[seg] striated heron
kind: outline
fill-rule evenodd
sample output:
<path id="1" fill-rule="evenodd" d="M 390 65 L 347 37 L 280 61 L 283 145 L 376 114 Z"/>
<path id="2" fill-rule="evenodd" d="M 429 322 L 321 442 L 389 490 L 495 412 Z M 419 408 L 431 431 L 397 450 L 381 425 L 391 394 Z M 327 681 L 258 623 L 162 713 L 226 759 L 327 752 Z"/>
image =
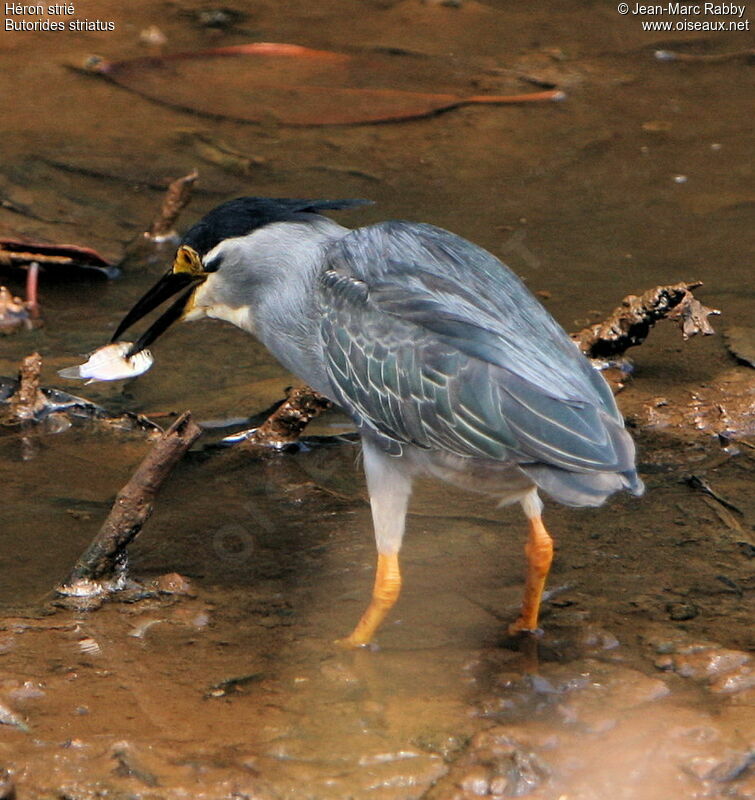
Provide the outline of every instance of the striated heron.
<path id="1" fill-rule="evenodd" d="M 398 558 L 414 476 L 424 474 L 497 499 L 502 504 L 519 502 L 529 522 L 526 583 L 520 617 L 510 626 L 511 633 L 537 630 L 540 603 L 554 548 L 541 517 L 539 491 L 568 506 L 600 506 L 611 493 L 624 488 L 639 495 L 644 487 L 635 470 L 634 447 L 607 383 L 521 281 L 493 255 L 457 235 L 427 224 L 392 220 L 349 231 L 321 213 L 365 204 L 360 200 L 311 200 L 244 197 L 217 206 L 183 236 L 172 269 L 129 311 L 112 338 L 117 341 L 125 330 L 177 292 L 181 294 L 131 348 L 130 356 L 144 349 L 177 319 L 195 320 L 207 317 L 226 320 L 258 338 L 284 367 L 348 412 L 360 432 L 378 556 L 372 601 L 345 643 L 355 646 L 366 645 L 398 598 L 401 582 Z"/>

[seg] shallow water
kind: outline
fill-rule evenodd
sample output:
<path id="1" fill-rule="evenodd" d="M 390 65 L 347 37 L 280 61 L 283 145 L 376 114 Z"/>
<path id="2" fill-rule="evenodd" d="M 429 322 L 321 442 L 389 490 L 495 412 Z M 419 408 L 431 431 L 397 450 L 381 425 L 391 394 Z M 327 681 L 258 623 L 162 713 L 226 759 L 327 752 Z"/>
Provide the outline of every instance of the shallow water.
<path id="1" fill-rule="evenodd" d="M 513 509 L 497 511 L 474 497 L 429 484 L 416 493 L 403 558 L 405 590 L 374 651 L 344 653 L 332 644 L 357 620 L 371 587 L 374 551 L 356 447 L 347 444 L 265 459 L 195 452 L 181 463 L 160 495 L 155 514 L 131 550 L 131 575 L 146 580 L 177 571 L 191 580 L 196 595 L 105 606 L 91 613 L 38 614 L 47 594 L 94 535 L 117 492 L 150 445 L 143 436 L 78 424 L 66 432 L 0 430 L 0 718 L 0 766 L 13 770 L 21 798 L 448 798 L 490 795 L 579 800 L 627 798 L 755 797 L 752 650 L 753 450 L 743 443 L 726 452 L 712 435 L 681 422 L 647 428 L 648 408 L 680 410 L 733 375 L 751 392 L 751 370 L 736 364 L 719 335 L 685 343 L 669 323 L 634 353 L 636 378 L 618 401 L 636 422 L 645 498 L 616 497 L 603 509 L 574 511 L 548 506 L 547 521 L 558 543 L 541 641 L 528 644 L 505 638 L 521 592 L 523 518 Z M 4 114 L 0 233 L 88 245 L 114 258 L 154 217 L 166 180 L 199 168 L 200 185 L 181 227 L 224 199 L 242 194 L 372 198 L 377 205 L 338 215 L 347 226 L 396 217 L 434 222 L 488 247 L 522 275 L 569 331 L 602 317 L 625 295 L 661 284 L 700 278 L 703 303 L 723 310 L 715 328 L 752 324 L 750 68 L 746 61 L 662 63 L 651 56 L 660 47 L 701 54 L 746 48 L 743 34 L 643 35 L 637 17 L 619 17 L 612 6 L 570 3 L 527 9 L 503 4 L 344 3 L 228 4 L 251 15 L 235 31 L 215 32 L 195 25 L 194 9 L 139 0 L 128 5 L 78 3 L 79 15 L 118 21 L 112 34 L 5 33 L 0 83 L 15 102 Z M 268 120 L 256 126 L 188 115 L 66 68 L 94 51 L 114 60 L 145 54 L 138 32 L 154 24 L 167 36 L 166 51 L 192 50 L 253 40 L 282 41 L 335 50 L 400 48 L 441 60 L 464 77 L 463 92 L 533 90 L 518 74 L 563 85 L 569 99 L 560 104 L 462 109 L 403 124 L 293 129 Z M 64 386 L 118 411 L 164 414 L 190 408 L 200 421 L 252 415 L 276 400 L 291 380 L 251 338 L 216 322 L 177 327 L 155 346 L 156 366 L 136 381 L 117 385 Z M 21 358 L 36 348 L 45 358 L 45 382 L 61 386 L 55 371 L 104 343 L 123 313 L 166 266 L 131 267 L 117 282 L 42 280 L 44 328 L 0 340 L 0 374 L 13 375 Z M 260 161 L 244 176 L 211 162 L 196 133 Z M 729 512 L 682 481 L 690 472 L 701 476 L 742 512 Z M 340 430 L 344 420 L 330 414 L 313 426 L 318 433 Z M 2 278 L 20 294 L 21 275 Z"/>

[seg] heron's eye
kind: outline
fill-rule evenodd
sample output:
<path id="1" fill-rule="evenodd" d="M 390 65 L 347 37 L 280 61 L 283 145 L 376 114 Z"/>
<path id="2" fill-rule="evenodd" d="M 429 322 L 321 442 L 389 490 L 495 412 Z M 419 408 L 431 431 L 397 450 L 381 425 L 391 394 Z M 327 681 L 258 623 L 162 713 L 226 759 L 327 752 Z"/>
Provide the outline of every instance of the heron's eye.
<path id="1" fill-rule="evenodd" d="M 200 276 L 204 275 L 206 271 L 197 252 L 192 248 L 186 245 L 182 245 L 178 249 L 172 269 L 173 273 L 181 274 L 188 274 L 192 276 Z"/>
<path id="2" fill-rule="evenodd" d="M 221 260 L 218 256 L 213 258 L 209 259 L 203 263 L 203 268 L 205 273 L 211 273 L 215 272 L 220 268 L 221 264 Z"/>

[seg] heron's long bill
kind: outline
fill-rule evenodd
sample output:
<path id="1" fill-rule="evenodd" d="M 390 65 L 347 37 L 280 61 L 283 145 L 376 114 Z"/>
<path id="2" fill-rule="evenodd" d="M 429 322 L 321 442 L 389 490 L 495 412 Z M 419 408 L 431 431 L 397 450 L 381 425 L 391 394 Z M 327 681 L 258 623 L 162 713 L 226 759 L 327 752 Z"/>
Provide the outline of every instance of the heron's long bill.
<path id="1" fill-rule="evenodd" d="M 143 333 L 126 354 L 127 359 L 134 356 L 152 343 L 174 322 L 180 319 L 185 312 L 196 287 L 205 280 L 206 276 L 193 264 L 197 254 L 191 251 L 192 268 L 187 268 L 188 257 L 186 251 L 191 249 L 181 247 L 173 266 L 133 307 L 126 315 L 117 327 L 110 342 L 118 342 L 125 331 L 177 293 L 182 293 L 147 330 Z"/>

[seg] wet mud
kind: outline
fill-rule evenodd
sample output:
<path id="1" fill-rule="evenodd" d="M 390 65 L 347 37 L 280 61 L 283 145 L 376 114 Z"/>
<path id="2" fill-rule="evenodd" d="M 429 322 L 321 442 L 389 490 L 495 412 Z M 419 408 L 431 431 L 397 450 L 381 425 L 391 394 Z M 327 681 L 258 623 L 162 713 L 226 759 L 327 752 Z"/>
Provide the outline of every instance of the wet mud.
<path id="1" fill-rule="evenodd" d="M 372 650 L 346 652 L 334 645 L 363 611 L 372 582 L 374 547 L 357 446 L 347 440 L 277 454 L 194 448 L 165 483 L 151 519 L 129 550 L 129 574 L 145 587 L 90 611 L 52 606 L 50 590 L 64 578 L 106 518 L 114 498 L 152 445 L 144 431 L 79 418 L 61 426 L 5 424 L 0 434 L 0 796 L 42 800 L 373 798 L 380 800 L 503 797 L 574 800 L 755 797 L 755 675 L 753 619 L 755 373 L 747 360 L 753 298 L 751 153 L 747 59 L 657 61 L 655 49 L 711 56 L 747 47 L 740 34 L 649 34 L 610 7 L 569 3 L 534 8 L 475 2 L 276 3 L 208 5 L 81 1 L 79 14 L 117 21 L 115 32 L 5 34 L 0 83 L 15 104 L 4 112 L 0 236 L 91 247 L 115 263 L 149 225 L 171 180 L 199 168 L 194 198 L 177 225 L 184 227 L 220 201 L 242 194 L 372 198 L 377 205 L 339 215 L 348 226 L 394 217 L 434 222 L 478 242 L 511 264 L 568 331 L 601 321 L 625 295 L 680 281 L 704 281 L 694 295 L 722 314 L 711 321 L 718 335 L 684 341 L 671 323 L 661 323 L 631 352 L 635 374 L 617 398 L 638 443 L 644 498 L 616 497 L 601 509 L 569 510 L 548 503 L 545 517 L 558 545 L 539 640 L 510 639 L 504 632 L 516 615 L 522 585 L 525 524 L 521 514 L 432 483 L 417 488 L 402 558 L 406 589 Z M 562 104 L 464 108 L 402 124 L 291 129 L 271 118 L 254 125 L 187 114 L 73 69 L 95 52 L 114 62 L 154 52 L 187 52 L 249 41 L 278 41 L 335 51 L 408 51 L 443 60 L 464 93 L 532 91 L 534 83 L 559 86 L 569 95 Z M 219 424 L 253 416 L 280 399 L 293 380 L 250 338 L 217 322 L 181 326 L 159 341 L 154 369 L 134 381 L 80 388 L 55 374 L 106 342 L 124 312 L 166 266 L 172 244 L 125 263 L 117 281 L 40 273 L 39 299 L 45 326 L 0 337 L 0 374 L 14 377 L 22 358 L 37 350 L 43 358 L 42 384 L 85 396 L 112 415 L 145 414 L 166 425 L 185 408 L 207 425 L 206 444 L 222 436 Z M 348 431 L 348 420 L 329 410 L 306 429 L 320 436 Z M 1 283 L 23 302 L 25 271 L 3 267 Z"/>

